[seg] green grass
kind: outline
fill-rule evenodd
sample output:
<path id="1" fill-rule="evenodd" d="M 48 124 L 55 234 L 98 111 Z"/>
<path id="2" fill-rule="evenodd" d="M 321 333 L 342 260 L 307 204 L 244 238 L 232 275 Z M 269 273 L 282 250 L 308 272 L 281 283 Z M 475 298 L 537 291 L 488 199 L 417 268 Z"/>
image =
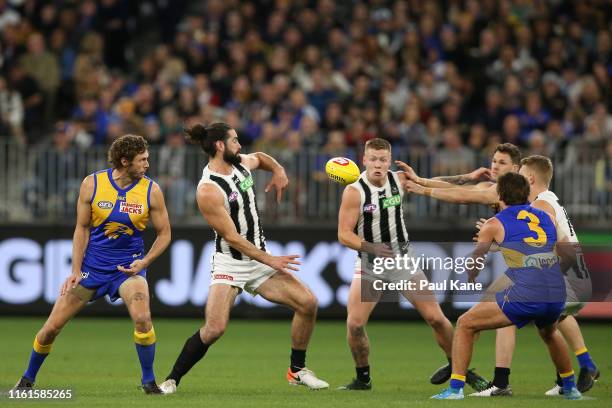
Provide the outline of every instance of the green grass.
<path id="1" fill-rule="evenodd" d="M 456 402 L 432 401 L 428 398 L 442 388 L 428 383 L 429 375 L 445 361 L 435 344 L 426 325 L 420 322 L 410 323 L 371 322 L 368 329 L 372 347 L 371 360 L 374 390 L 370 392 L 341 392 L 333 389 L 353 378 L 354 370 L 345 338 L 344 322 L 318 322 L 307 358 L 308 365 L 331 384 L 332 389 L 315 392 L 302 387 L 289 387 L 284 378 L 289 356 L 289 321 L 232 321 L 224 337 L 211 348 L 207 356 L 183 379 L 178 394 L 166 396 L 146 396 L 137 389 L 140 373 L 131 336 L 131 322 L 126 319 L 76 319 L 68 325 L 57 340 L 52 353 L 39 373 L 36 388 L 72 388 L 77 396 L 72 402 L 16 402 L 0 401 L 0 406 L 109 406 L 222 407 L 368 407 L 445 406 L 453 404 L 465 406 L 546 406 L 555 407 L 568 402 L 543 396 L 544 391 L 551 387 L 553 376 L 552 365 L 533 327 L 527 327 L 519 331 L 511 379 L 515 397 L 499 399 L 472 399 Z M 0 389 L 9 389 L 24 371 L 29 355 L 34 334 L 43 322 L 41 318 L 0 318 Z M 592 400 L 576 402 L 582 406 L 612 406 L 612 391 L 609 386 L 612 360 L 608 351 L 612 337 L 612 327 L 605 325 L 584 324 L 583 329 L 590 350 L 602 372 L 602 380 L 587 394 Z M 201 321 L 157 319 L 155 323 L 158 339 L 155 369 L 159 380 L 167 374 L 186 338 L 194 333 Z M 472 365 L 487 378 L 492 374 L 494 362 L 494 333 L 484 333 L 477 344 Z"/>

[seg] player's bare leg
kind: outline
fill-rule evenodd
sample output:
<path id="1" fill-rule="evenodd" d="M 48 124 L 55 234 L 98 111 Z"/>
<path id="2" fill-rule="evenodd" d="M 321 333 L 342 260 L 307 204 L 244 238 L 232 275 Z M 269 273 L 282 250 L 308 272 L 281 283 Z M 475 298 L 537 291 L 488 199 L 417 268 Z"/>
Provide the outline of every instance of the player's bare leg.
<path id="1" fill-rule="evenodd" d="M 178 385 L 182 377 L 199 361 L 204 357 L 210 345 L 217 341 L 224 333 L 229 321 L 230 312 L 240 289 L 226 284 L 215 284 L 210 286 L 209 294 L 206 305 L 205 318 L 206 318 L 204 326 L 202 327 L 186 341 L 170 373 L 160 387 L 165 394 L 175 393 Z"/>
<path id="2" fill-rule="evenodd" d="M 545 328 L 539 329 L 539 334 L 546 344 L 548 348 L 551 358 L 562 380 L 562 386 L 565 399 L 580 399 L 581 395 L 574 384 L 574 373 L 571 361 L 569 355 L 569 351 L 563 337 L 555 324 Z"/>
<path id="3" fill-rule="evenodd" d="M 87 303 L 91 298 L 94 292 L 93 290 L 87 289 L 78 284 L 77 287 L 60 296 L 56 301 L 50 314 L 47 320 L 35 336 L 34 343 L 28 366 L 24 374 L 15 387 L 21 389 L 32 387 L 36 379 L 37 374 L 44 361 L 50 352 L 54 341 L 68 321 L 74 317 Z"/>
<path id="4" fill-rule="evenodd" d="M 372 312 L 375 307 L 380 296 L 379 292 L 373 290 L 367 280 L 365 282 L 366 287 L 362 287 L 363 281 L 360 277 L 355 277 L 352 281 L 349 291 L 347 307 L 347 341 L 352 354 L 356 369 L 356 376 L 352 382 L 339 388 L 345 390 L 367 390 L 371 389 L 370 370 L 368 358 L 370 350 L 369 340 L 366 329 L 366 325 Z M 363 301 L 364 290 L 369 290 L 367 298 L 372 301 Z"/>
<path id="5" fill-rule="evenodd" d="M 156 384 L 153 367 L 156 344 L 156 336 L 152 323 L 149 302 L 149 294 L 148 283 L 144 277 L 135 275 L 129 278 L 120 286 L 119 293 L 127 308 L 134 325 L 134 331 L 133 336 L 142 371 L 142 375 L 141 382 L 145 393 L 150 394 L 161 394 L 162 392 Z"/>
<path id="6" fill-rule="evenodd" d="M 223 284 L 211 285 L 206 306 L 205 317 L 205 324 L 199 331 L 200 337 L 203 343 L 210 346 L 223 336 L 229 322 L 230 312 L 239 293 L 239 289 L 235 287 Z"/>
<path id="7" fill-rule="evenodd" d="M 573 315 L 566 315 L 559 318 L 558 328 L 574 352 L 578 359 L 580 366 L 580 371 L 577 383 L 577 387 L 580 392 L 585 392 L 591 389 L 596 381 L 599 377 L 600 373 L 597 367 L 592 360 L 588 351 L 578 323 Z M 555 396 L 562 395 L 563 391 L 562 386 L 562 380 L 557 372 L 557 379 L 555 385 L 544 394 L 550 396 Z"/>
<path id="8" fill-rule="evenodd" d="M 501 310 L 497 304 L 492 302 L 486 302 L 484 303 L 479 303 L 459 318 L 456 325 L 453 343 L 452 360 L 453 374 L 462 376 L 466 376 L 468 365 L 471 360 L 476 334 L 483 330 L 509 326 L 513 324 Z"/>
<path id="9" fill-rule="evenodd" d="M 402 293 L 405 298 L 413 304 L 421 316 L 432 329 L 435 338 L 439 346 L 444 352 L 448 360 L 449 364 L 438 369 L 434 372 L 429 381 L 434 384 L 441 384 L 448 381 L 452 373 L 452 358 L 453 328 L 450 322 L 443 313 L 438 302 L 434 294 L 431 290 L 420 290 L 418 291 L 406 291 Z M 467 374 L 467 378 L 466 382 L 479 391 L 486 389 L 488 385 L 488 381 L 470 369 Z"/>
<path id="10" fill-rule="evenodd" d="M 403 292 L 404 297 L 412 303 L 421 316 L 432 329 L 437 343 L 448 358 L 452 358 L 453 326 L 443 313 L 432 291 L 426 290 L 420 291 L 407 291 Z"/>
<path id="11" fill-rule="evenodd" d="M 294 311 L 291 328 L 291 340 L 292 344 L 291 357 L 291 364 L 287 373 L 287 379 L 291 385 L 305 385 L 312 389 L 321 389 L 328 388 L 329 384 L 317 378 L 313 372 L 307 368 L 305 363 L 306 351 L 315 325 L 317 309 L 317 299 L 311 291 L 291 273 L 283 272 L 277 272 L 256 288 L 256 292 L 264 298 L 274 303 L 285 305 Z"/>

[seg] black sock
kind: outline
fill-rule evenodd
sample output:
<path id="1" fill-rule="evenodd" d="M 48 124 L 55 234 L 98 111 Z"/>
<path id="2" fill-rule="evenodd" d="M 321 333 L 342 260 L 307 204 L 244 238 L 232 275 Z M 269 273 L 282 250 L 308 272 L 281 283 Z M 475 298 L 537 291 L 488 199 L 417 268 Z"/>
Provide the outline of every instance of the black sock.
<path id="1" fill-rule="evenodd" d="M 210 345 L 203 343 L 200 337 L 200 331 L 198 330 L 194 335 L 187 339 L 184 346 L 175 363 L 171 372 L 166 379 L 175 379 L 177 386 L 181 379 L 206 353 Z"/>
<path id="2" fill-rule="evenodd" d="M 449 366 L 451 366 L 452 369 L 452 359 L 451 357 L 447 357 L 448 362 Z"/>
<path id="3" fill-rule="evenodd" d="M 360 367 L 356 367 L 356 371 L 357 377 L 358 380 L 364 383 L 369 383 L 370 381 L 370 366 L 368 365 L 366 366 Z"/>
<path id="4" fill-rule="evenodd" d="M 499 388 L 505 388 L 508 386 L 509 382 L 510 368 L 500 367 L 495 367 L 493 383 L 493 385 Z"/>
<path id="5" fill-rule="evenodd" d="M 301 369 L 305 367 L 306 350 L 300 350 L 291 348 L 290 364 L 290 368 L 293 373 L 300 371 Z"/>
<path id="6" fill-rule="evenodd" d="M 556 384 L 560 387 L 562 387 L 563 386 L 562 379 L 559 373 L 557 371 L 557 375 Z"/>

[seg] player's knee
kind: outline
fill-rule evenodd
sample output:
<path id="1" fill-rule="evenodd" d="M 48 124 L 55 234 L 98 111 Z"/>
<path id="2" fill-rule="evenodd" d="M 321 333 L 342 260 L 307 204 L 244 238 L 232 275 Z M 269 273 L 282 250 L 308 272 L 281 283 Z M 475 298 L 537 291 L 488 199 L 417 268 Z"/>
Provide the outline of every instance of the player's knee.
<path id="1" fill-rule="evenodd" d="M 152 324 L 151 315 L 148 311 L 144 312 L 139 312 L 134 314 L 133 319 L 135 327 L 137 331 L 142 333 L 147 332 L 152 328 Z"/>
<path id="2" fill-rule="evenodd" d="M 554 339 L 555 334 L 555 330 L 554 330 L 547 328 L 542 328 L 544 329 L 539 329 L 538 331 L 542 339 L 547 343 L 552 342 Z"/>
<path id="3" fill-rule="evenodd" d="M 226 328 L 226 324 L 217 322 L 207 322 L 204 328 L 203 333 L 203 340 L 209 344 L 217 340 L 222 337 L 225 332 Z"/>
<path id="4" fill-rule="evenodd" d="M 432 313 L 424 317 L 425 320 L 430 327 L 434 330 L 439 330 L 443 328 L 446 324 L 447 319 L 441 314 L 436 314 Z"/>
<path id="5" fill-rule="evenodd" d="M 39 343 L 46 345 L 52 343 L 61 331 L 62 327 L 56 324 L 51 323 L 47 322 L 36 335 Z"/>
<path id="6" fill-rule="evenodd" d="M 355 337 L 359 337 L 363 336 L 365 332 L 365 327 L 368 320 L 357 316 L 349 316 L 347 319 L 347 330 L 350 336 Z"/>
<path id="7" fill-rule="evenodd" d="M 315 315 L 317 310 L 318 304 L 317 298 L 315 297 L 313 293 L 309 291 L 304 298 L 300 303 L 300 308 L 302 313 L 308 315 Z"/>
<path id="8" fill-rule="evenodd" d="M 456 325 L 456 329 L 472 330 L 473 328 L 473 321 L 469 315 L 467 314 L 462 314 L 458 319 Z"/>

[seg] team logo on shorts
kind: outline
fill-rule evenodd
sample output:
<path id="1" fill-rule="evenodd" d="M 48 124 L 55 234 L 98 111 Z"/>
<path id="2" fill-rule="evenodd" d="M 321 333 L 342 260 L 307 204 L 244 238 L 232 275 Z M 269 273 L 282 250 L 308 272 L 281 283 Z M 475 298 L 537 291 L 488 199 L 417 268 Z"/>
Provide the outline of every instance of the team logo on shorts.
<path id="1" fill-rule="evenodd" d="M 370 213 L 372 213 L 376 211 L 377 207 L 377 205 L 372 203 L 370 204 L 368 204 L 364 205 L 363 210 L 363 212 Z"/>
<path id="2" fill-rule="evenodd" d="M 143 205 L 141 204 L 133 203 L 129 203 L 121 200 L 120 205 L 120 213 L 135 214 L 139 215 L 143 214 Z"/>
<path id="3" fill-rule="evenodd" d="M 225 274 L 214 274 L 213 277 L 213 279 L 221 280 L 225 280 L 234 281 L 233 276 Z"/>
<path id="4" fill-rule="evenodd" d="M 233 202 L 237 200 L 238 198 L 238 193 L 237 191 L 233 191 L 228 197 L 228 201 L 231 202 Z"/>
<path id="5" fill-rule="evenodd" d="M 108 201 L 101 201 L 97 203 L 97 206 L 102 209 L 109 209 L 113 208 L 114 204 L 112 202 Z"/>
<path id="6" fill-rule="evenodd" d="M 81 279 L 86 279 L 88 278 L 89 274 L 88 272 L 81 272 Z"/>

